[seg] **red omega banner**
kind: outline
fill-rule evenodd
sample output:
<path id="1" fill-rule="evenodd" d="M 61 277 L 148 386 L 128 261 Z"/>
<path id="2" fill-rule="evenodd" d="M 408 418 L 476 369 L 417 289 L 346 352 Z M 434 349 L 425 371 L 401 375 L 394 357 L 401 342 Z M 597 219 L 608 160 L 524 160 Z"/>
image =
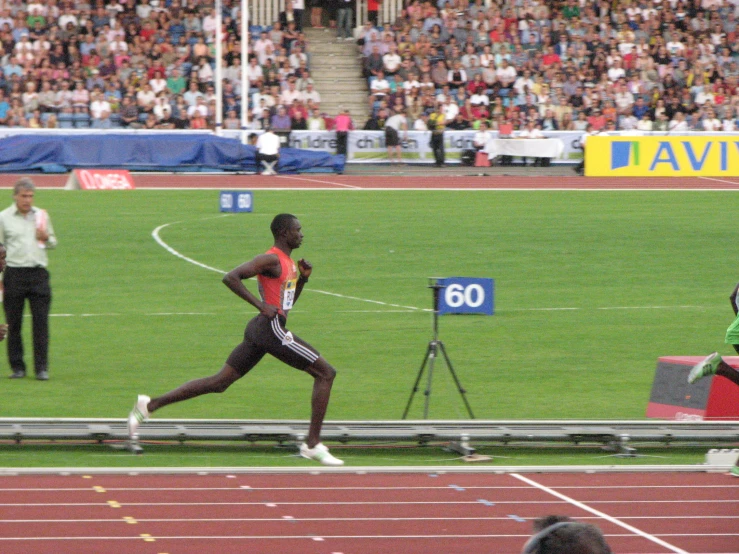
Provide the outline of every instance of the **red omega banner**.
<path id="1" fill-rule="evenodd" d="M 134 181 L 129 171 L 125 170 L 101 169 L 75 169 L 70 174 L 64 189 L 71 190 L 81 189 L 84 190 L 130 190 L 135 189 Z"/>

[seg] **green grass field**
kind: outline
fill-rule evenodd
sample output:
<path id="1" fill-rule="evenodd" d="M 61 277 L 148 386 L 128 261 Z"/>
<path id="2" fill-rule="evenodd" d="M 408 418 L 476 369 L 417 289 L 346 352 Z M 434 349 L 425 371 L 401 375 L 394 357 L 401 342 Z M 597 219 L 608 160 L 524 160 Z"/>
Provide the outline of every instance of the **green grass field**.
<path id="1" fill-rule="evenodd" d="M 268 225 L 278 211 L 298 214 L 307 238 L 295 255 L 312 261 L 314 273 L 290 319 L 288 328 L 313 344 L 338 370 L 328 419 L 400 419 L 431 334 L 429 276 L 493 277 L 496 281 L 495 316 L 442 316 L 439 331 L 478 419 L 643 418 L 659 355 L 698 355 L 717 350 L 732 354 L 722 337 L 733 316 L 727 298 L 739 275 L 730 249 L 735 235 L 734 192 L 382 192 L 360 191 L 304 192 L 255 192 L 255 213 L 220 215 L 217 191 L 143 191 L 102 193 L 39 190 L 36 204 L 49 210 L 60 242 L 50 261 L 53 291 L 50 382 L 0 379 L 0 417 L 125 417 L 137 393 L 158 395 L 187 380 L 216 372 L 242 336 L 244 325 L 256 312 L 222 285 L 220 274 L 174 256 L 152 238 L 154 228 L 170 247 L 197 262 L 226 271 L 272 246 Z M 160 411 L 166 418 L 309 418 L 310 377 L 267 358 L 251 374 L 220 396 L 204 396 Z M 464 419 L 467 412 L 444 366 L 436 366 L 430 413 L 432 419 Z M 421 418 L 423 396 L 418 394 L 410 418 Z"/>

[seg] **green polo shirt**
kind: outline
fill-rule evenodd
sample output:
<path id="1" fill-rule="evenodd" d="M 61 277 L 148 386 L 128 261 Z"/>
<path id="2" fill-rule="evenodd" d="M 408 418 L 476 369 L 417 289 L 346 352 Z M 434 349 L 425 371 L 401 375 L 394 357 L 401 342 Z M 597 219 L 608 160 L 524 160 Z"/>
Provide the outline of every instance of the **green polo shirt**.
<path id="1" fill-rule="evenodd" d="M 48 261 L 47 250 L 56 247 L 57 241 L 50 218 L 47 218 L 47 230 L 49 238 L 42 248 L 36 239 L 36 214 L 41 210 L 34 206 L 25 216 L 19 212 L 15 203 L 0 213 L 0 242 L 5 246 L 7 253 L 6 263 L 8 267 L 48 267 Z"/>

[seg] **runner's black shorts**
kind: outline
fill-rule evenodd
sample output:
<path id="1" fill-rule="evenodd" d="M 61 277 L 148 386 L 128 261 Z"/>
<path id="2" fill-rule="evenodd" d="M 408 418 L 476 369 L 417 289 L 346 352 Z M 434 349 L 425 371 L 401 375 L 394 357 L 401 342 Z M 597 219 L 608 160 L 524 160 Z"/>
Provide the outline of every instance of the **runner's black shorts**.
<path id="1" fill-rule="evenodd" d="M 249 372 L 262 358 L 266 354 L 270 354 L 281 361 L 297 369 L 304 370 L 318 359 L 320 355 L 313 347 L 293 334 L 285 328 L 286 318 L 281 315 L 270 319 L 260 313 L 248 323 L 244 333 L 244 339 L 232 352 L 227 359 L 226 363 L 237 371 L 242 376 Z"/>

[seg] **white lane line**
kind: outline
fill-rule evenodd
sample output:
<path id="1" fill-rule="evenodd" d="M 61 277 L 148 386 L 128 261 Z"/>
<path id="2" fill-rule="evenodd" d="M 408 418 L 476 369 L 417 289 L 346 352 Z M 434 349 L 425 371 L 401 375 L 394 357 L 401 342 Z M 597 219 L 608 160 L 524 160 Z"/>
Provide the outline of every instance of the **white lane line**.
<path id="1" fill-rule="evenodd" d="M 320 539 L 435 539 L 517 539 L 530 538 L 530 534 L 452 534 L 444 535 L 424 534 L 422 535 L 322 535 Z M 256 535 L 252 536 L 234 535 L 203 535 L 175 536 L 153 535 L 150 537 L 156 540 L 283 540 L 309 539 L 316 540 L 315 535 Z M 104 536 L 76 537 L 62 536 L 60 537 L 0 537 L 0 541 L 12 541 L 16 542 L 29 541 L 90 541 L 131 540 L 139 542 L 143 539 L 139 536 Z M 678 537 L 722 537 L 739 536 L 739 534 L 671 534 L 665 536 Z M 606 538 L 616 538 L 621 537 L 626 538 L 633 537 L 633 534 L 607 534 Z"/>
<path id="2" fill-rule="evenodd" d="M 480 501 L 473 501 L 302 501 L 282 501 L 272 502 L 276 506 L 318 506 L 381 505 L 478 505 Z M 708 499 L 704 500 L 617 500 L 589 501 L 590 504 L 610 504 L 630 505 L 653 504 L 738 504 L 739 500 L 721 500 Z M 254 502 L 233 502 L 224 501 L 220 502 L 118 502 L 123 506 L 254 506 Z M 64 506 L 108 506 L 108 504 L 90 503 L 0 503 L 0 507 L 41 507 Z M 564 500 L 560 501 L 520 500 L 496 500 L 495 505 L 545 505 L 573 503 L 577 501 L 564 496 Z M 584 509 L 596 514 L 602 513 L 586 507 Z M 603 513 L 601 517 L 610 518 Z"/>
<path id="3" fill-rule="evenodd" d="M 124 492 L 137 491 L 231 491 L 237 492 L 250 491 L 325 491 L 327 487 L 267 487 L 247 486 L 237 487 L 105 487 L 106 491 Z M 606 490 L 681 489 L 726 489 L 726 485 L 625 485 L 597 486 L 598 490 Z M 353 491 L 424 490 L 453 490 L 447 485 L 442 486 L 331 486 L 331 491 L 338 491 L 349 490 Z M 69 492 L 73 491 L 82 492 L 90 492 L 92 487 L 47 488 L 0 488 L 0 492 Z M 525 485 L 503 486 L 477 486 L 465 485 L 464 489 L 475 490 L 530 490 L 531 486 Z M 566 486 L 558 486 L 557 490 L 592 490 L 593 486 L 583 486 L 570 485 Z M 739 517 L 739 515 L 730 517 Z"/>
<path id="4" fill-rule="evenodd" d="M 511 517 L 487 517 L 483 516 L 473 517 L 453 517 L 446 516 L 442 517 L 299 517 L 301 522 L 310 521 L 318 522 L 325 521 L 371 521 L 416 521 L 439 520 L 444 521 L 448 520 L 463 521 L 498 521 L 511 522 Z M 276 518 L 136 518 L 136 521 L 141 523 L 148 522 L 258 522 L 283 521 L 285 516 Z M 45 524 L 50 523 L 128 523 L 121 518 L 105 519 L 36 519 L 6 519 L 0 520 L 0 524 L 5 523 L 13 524 L 18 523 Z M 622 518 L 627 519 L 652 520 L 699 519 L 704 520 L 707 516 L 700 515 L 696 516 L 645 516 Z M 739 519 L 739 516 L 711 516 L 711 519 Z M 599 521 L 603 518 L 593 516 L 577 518 L 582 521 L 586 520 Z M 525 517 L 521 519 L 534 521 L 535 517 Z"/>
<path id="5" fill-rule="evenodd" d="M 283 179 L 290 179 L 314 183 L 326 184 L 331 185 L 335 187 L 349 189 L 362 190 L 363 187 L 352 185 L 316 179 L 311 179 L 302 177 L 298 177 L 283 175 L 276 178 Z"/>
<path id="6" fill-rule="evenodd" d="M 730 184 L 732 185 L 739 186 L 739 183 L 722 179 L 713 178 L 709 177 L 705 177 L 699 176 L 698 178 L 700 179 L 718 182 Z"/>
<path id="7" fill-rule="evenodd" d="M 665 541 L 655 536 L 645 532 L 603 512 L 598 511 L 583 503 L 569 497 L 520 474 L 512 473 L 511 476 L 559 499 L 564 501 L 592 514 L 600 517 L 641 537 L 657 544 L 673 552 L 680 554 L 689 554 L 688 552 Z"/>

